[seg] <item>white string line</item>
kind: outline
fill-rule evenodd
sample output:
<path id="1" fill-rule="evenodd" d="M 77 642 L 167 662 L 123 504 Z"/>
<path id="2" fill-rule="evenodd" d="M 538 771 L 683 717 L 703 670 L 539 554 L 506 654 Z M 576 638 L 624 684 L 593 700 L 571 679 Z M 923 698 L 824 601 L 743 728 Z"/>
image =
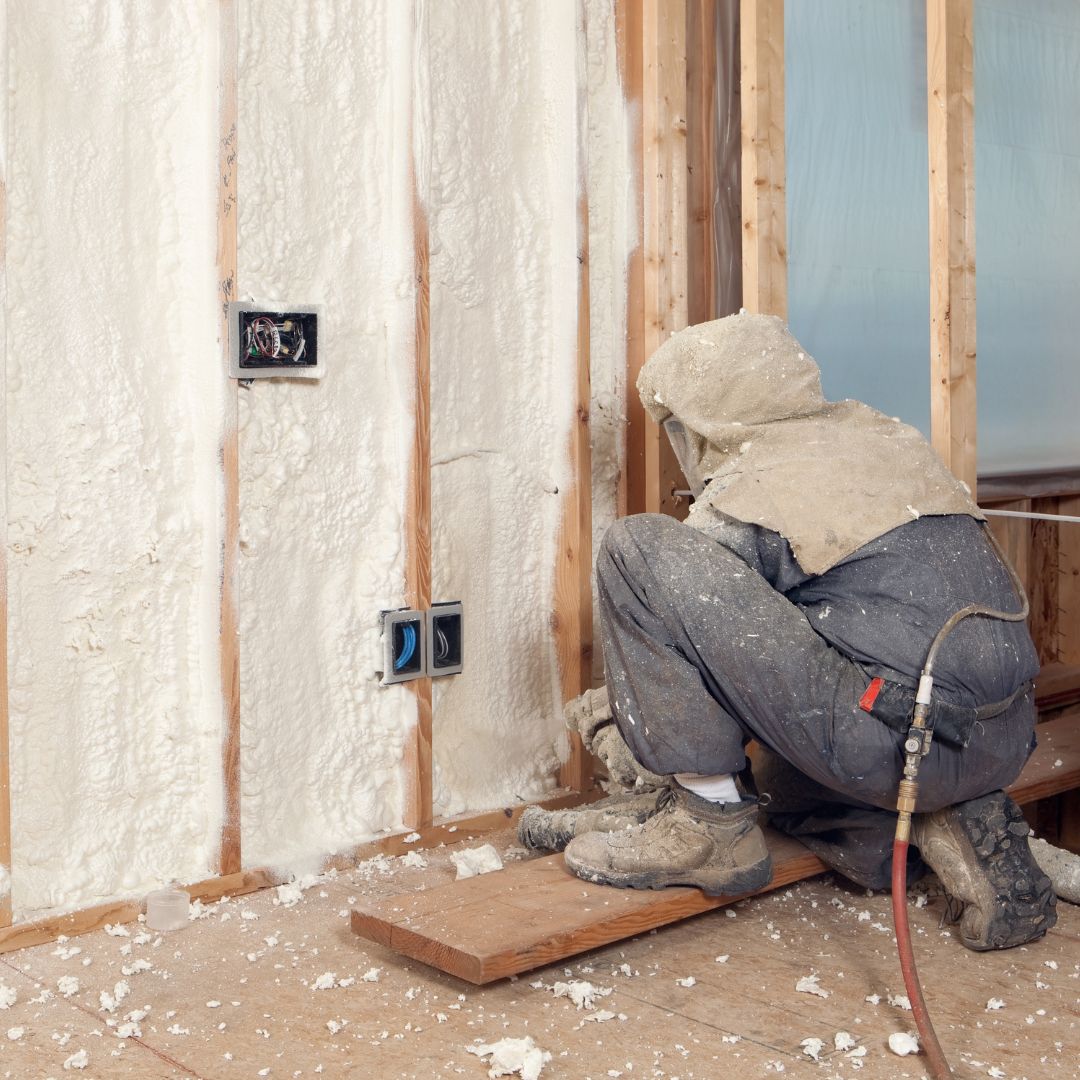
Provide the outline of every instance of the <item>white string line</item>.
<path id="1" fill-rule="evenodd" d="M 1026 512 L 1002 510 L 982 509 L 982 513 L 987 516 L 993 516 L 1024 519 L 1052 521 L 1072 523 L 1080 523 L 1080 516 Z"/>

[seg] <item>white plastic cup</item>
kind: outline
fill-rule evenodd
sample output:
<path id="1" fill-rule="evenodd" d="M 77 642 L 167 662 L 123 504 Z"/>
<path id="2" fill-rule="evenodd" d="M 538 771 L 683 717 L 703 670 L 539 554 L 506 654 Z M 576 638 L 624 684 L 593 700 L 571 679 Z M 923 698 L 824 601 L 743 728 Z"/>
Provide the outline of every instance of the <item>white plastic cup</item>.
<path id="1" fill-rule="evenodd" d="M 168 932 L 185 928 L 189 925 L 190 895 L 184 890 L 173 885 L 148 893 L 146 900 L 146 926 L 150 929 L 161 932 Z"/>

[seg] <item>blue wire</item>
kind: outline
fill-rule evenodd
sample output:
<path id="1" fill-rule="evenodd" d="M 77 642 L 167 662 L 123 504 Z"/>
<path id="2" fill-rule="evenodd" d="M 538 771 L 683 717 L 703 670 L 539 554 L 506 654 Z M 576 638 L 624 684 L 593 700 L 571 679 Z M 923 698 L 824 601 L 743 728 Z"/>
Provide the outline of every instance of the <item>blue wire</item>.
<path id="1" fill-rule="evenodd" d="M 415 626 L 406 623 L 403 627 L 404 648 L 402 653 L 395 662 L 394 666 L 396 671 L 400 672 L 409 664 L 415 652 L 417 643 L 417 636 Z"/>

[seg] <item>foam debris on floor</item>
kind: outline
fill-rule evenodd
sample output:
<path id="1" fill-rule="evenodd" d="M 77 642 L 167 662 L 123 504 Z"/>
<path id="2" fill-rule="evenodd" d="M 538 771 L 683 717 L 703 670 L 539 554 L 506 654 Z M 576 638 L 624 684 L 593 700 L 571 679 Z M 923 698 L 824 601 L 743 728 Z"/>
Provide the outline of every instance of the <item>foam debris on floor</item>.
<path id="1" fill-rule="evenodd" d="M 388 897 L 433 888 L 456 878 L 455 853 L 482 845 L 464 834 L 456 845 L 422 851 L 422 859 L 378 857 L 349 870 L 301 879 L 290 887 L 194 906 L 187 929 L 162 936 L 134 923 L 0 957 L 0 1000 L 6 1003 L 0 1042 L 0 1079 L 40 1076 L 251 1078 L 378 1077 L 431 1080 L 535 1075 L 542 1080 L 715 1080 L 719 1075 L 857 1077 L 861 1080 L 920 1080 L 923 1055 L 893 1053 L 889 1036 L 913 1034 L 891 937 L 874 928 L 889 922 L 889 899 L 824 877 L 628 940 L 524 977 L 476 988 L 354 936 L 347 915 L 360 897 Z M 1079 1059 L 1080 909 L 1062 904 L 1061 921 L 1043 943 L 999 954 L 969 954 L 941 922 L 944 902 L 932 889 L 923 907 L 912 906 L 912 925 L 924 984 L 940 1037 L 961 1076 L 1072 1077 Z M 504 861 L 517 841 L 510 830 L 484 838 Z"/>

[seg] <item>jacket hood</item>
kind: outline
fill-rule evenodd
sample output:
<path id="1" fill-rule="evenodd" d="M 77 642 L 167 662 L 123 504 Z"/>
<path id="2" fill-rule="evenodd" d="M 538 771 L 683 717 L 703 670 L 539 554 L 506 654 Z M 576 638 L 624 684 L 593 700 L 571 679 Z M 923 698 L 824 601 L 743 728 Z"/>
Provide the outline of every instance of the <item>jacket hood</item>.
<path id="1" fill-rule="evenodd" d="M 753 425 L 813 415 L 825 406 L 818 366 L 777 315 L 740 314 L 686 328 L 672 336 L 644 365 L 637 384 L 644 407 L 659 424 L 673 416 L 689 431 L 718 446 L 731 437 L 730 426 Z"/>

